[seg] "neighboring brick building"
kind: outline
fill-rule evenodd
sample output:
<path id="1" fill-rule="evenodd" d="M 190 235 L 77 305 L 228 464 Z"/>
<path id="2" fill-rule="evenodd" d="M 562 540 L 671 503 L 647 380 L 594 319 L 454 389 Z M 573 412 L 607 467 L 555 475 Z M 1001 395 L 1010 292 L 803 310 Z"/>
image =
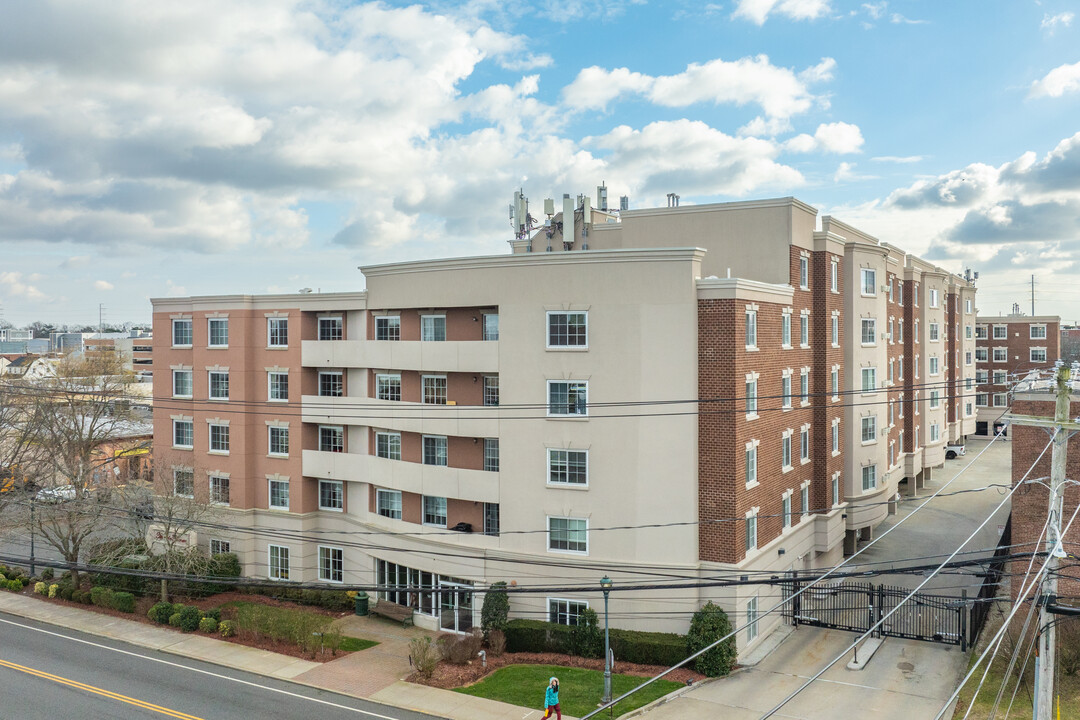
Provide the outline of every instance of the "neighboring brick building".
<path id="1" fill-rule="evenodd" d="M 1060 356 L 1060 318 L 1056 316 L 1032 316 L 1011 315 L 998 317 L 979 316 L 976 320 L 976 435 L 993 435 L 997 420 L 1009 409 L 1009 389 L 1030 370 L 1050 368 Z"/>
<path id="2" fill-rule="evenodd" d="M 1047 484 L 1051 468 L 1051 450 L 1047 450 L 1028 478 L 1041 481 L 1027 484 L 1013 495 L 1011 541 L 1019 552 L 1042 551 L 1045 543 L 1038 543 L 1049 509 L 1049 492 Z M 1044 372 L 1039 380 L 1022 380 L 1014 387 L 1011 414 L 1025 416 L 1037 416 L 1053 420 L 1056 406 L 1055 383 L 1051 373 Z M 1012 481 L 1014 485 L 1023 477 L 1050 440 L 1050 429 L 1012 423 Z M 1063 568 L 1057 593 L 1061 596 L 1070 598 L 1065 604 L 1080 605 L 1080 567 L 1076 567 L 1076 560 L 1071 558 L 1062 561 Z M 1070 480 L 1080 479 L 1080 435 L 1073 435 L 1068 444 L 1065 477 Z M 1068 522 L 1080 502 L 1080 487 L 1074 482 L 1067 482 L 1064 495 L 1063 526 Z M 1064 549 L 1074 558 L 1080 554 L 1080 515 L 1063 538 Z M 1071 386 L 1070 419 L 1080 418 L 1080 378 L 1074 371 Z M 1026 560 L 1012 562 L 1012 595 L 1017 596 L 1028 564 Z"/>
<path id="3" fill-rule="evenodd" d="M 899 484 L 920 482 L 928 468 L 943 464 L 945 441 L 974 431 L 973 364 L 949 359 L 975 343 L 947 325 L 974 326 L 974 286 L 827 216 L 792 198 L 589 214 L 569 202 L 566 238 L 556 215 L 550 232 L 518 236 L 511 255 L 412 262 L 363 268 L 367 291 L 356 293 L 154 299 L 155 458 L 159 467 L 172 467 L 180 483 L 209 483 L 231 510 L 238 531 L 199 538 L 239 553 L 248 574 L 283 579 L 432 588 L 434 594 L 389 590 L 381 598 L 413 606 L 418 624 L 459 631 L 471 628 L 480 606 L 461 589 L 500 580 L 592 586 L 604 572 L 621 584 L 678 575 L 694 578 L 804 570 L 835 564 L 893 510 Z M 692 610 L 713 599 L 742 621 L 777 602 L 779 588 L 746 586 L 612 596 L 612 609 L 622 626 L 685 631 Z M 512 613 L 566 621 L 597 597 L 591 589 L 555 597 L 514 595 Z M 740 648 L 754 644 L 779 621 L 772 616 L 739 636 Z"/>

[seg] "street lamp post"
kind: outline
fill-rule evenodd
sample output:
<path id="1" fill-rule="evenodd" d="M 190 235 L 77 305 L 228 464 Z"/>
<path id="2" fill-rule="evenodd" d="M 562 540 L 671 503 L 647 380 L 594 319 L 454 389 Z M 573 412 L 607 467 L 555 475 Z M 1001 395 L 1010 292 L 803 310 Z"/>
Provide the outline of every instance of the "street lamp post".
<path id="1" fill-rule="evenodd" d="M 605 635 L 605 644 L 604 648 L 605 658 L 605 665 L 602 704 L 610 703 L 612 698 L 611 681 L 611 662 L 609 632 L 609 619 L 608 610 L 609 592 L 614 582 L 606 575 L 599 581 L 603 591 L 604 599 Z"/>

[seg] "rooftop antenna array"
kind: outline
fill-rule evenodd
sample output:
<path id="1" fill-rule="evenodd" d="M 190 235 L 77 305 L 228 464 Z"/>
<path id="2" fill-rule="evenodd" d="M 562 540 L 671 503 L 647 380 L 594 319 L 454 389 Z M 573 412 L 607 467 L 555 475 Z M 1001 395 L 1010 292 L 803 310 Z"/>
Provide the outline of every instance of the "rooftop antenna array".
<path id="1" fill-rule="evenodd" d="M 528 199 L 523 195 L 523 190 L 519 188 L 514 194 L 514 201 L 509 207 L 509 217 L 514 234 L 513 242 L 516 241 L 528 240 L 533 227 L 533 219 L 529 213 L 528 204 Z M 532 252 L 531 242 L 526 251 Z"/>

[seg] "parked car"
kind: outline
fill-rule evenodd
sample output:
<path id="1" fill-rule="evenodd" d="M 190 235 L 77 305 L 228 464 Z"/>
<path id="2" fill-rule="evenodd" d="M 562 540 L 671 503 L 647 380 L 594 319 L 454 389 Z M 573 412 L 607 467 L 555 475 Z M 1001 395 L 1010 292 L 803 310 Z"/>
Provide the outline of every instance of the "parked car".
<path id="1" fill-rule="evenodd" d="M 76 488 L 72 485 L 62 485 L 60 486 L 44 488 L 38 491 L 35 495 L 35 499 L 39 502 L 52 504 L 70 501 L 76 499 Z"/>
<path id="2" fill-rule="evenodd" d="M 960 456 L 964 456 L 966 453 L 966 447 L 961 444 L 950 444 L 946 446 L 946 459 L 954 459 Z"/>

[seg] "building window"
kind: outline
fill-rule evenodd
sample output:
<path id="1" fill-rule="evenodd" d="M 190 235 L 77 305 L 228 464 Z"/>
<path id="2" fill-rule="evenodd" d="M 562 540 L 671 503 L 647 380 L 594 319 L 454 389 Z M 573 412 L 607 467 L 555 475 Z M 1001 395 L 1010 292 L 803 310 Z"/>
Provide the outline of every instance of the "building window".
<path id="1" fill-rule="evenodd" d="M 376 489 L 376 506 L 378 515 L 392 519 L 402 519 L 402 495 L 400 491 L 392 490 Z"/>
<path id="2" fill-rule="evenodd" d="M 400 341 L 400 316 L 395 315 L 391 316 L 375 316 L 375 339 L 379 341 Z M 445 322 L 442 327 L 445 331 Z"/>
<path id="3" fill-rule="evenodd" d="M 1008 335 L 1008 329 L 1006 325 L 993 325 L 993 339 L 1007 339 Z"/>
<path id="4" fill-rule="evenodd" d="M 548 336 L 547 347 L 579 347 L 584 348 L 588 346 L 587 318 L 587 312 L 547 312 Z"/>
<path id="5" fill-rule="evenodd" d="M 289 481 L 280 479 L 268 479 L 269 489 L 269 500 L 268 504 L 271 509 L 278 509 L 289 510 Z"/>
<path id="6" fill-rule="evenodd" d="M 752 510 L 747 514 L 745 524 L 745 545 L 747 554 L 752 550 L 756 549 L 757 545 L 757 515 L 756 510 Z"/>
<path id="7" fill-rule="evenodd" d="M 486 406 L 499 406 L 499 376 L 483 376 L 483 404 Z"/>
<path id="8" fill-rule="evenodd" d="M 865 318 L 861 320 L 861 343 L 864 345 L 876 345 L 876 320 Z"/>
<path id="9" fill-rule="evenodd" d="M 758 598 L 755 596 L 748 601 L 746 607 L 746 635 L 747 643 L 753 642 L 757 638 L 759 630 L 758 627 Z"/>
<path id="10" fill-rule="evenodd" d="M 319 426 L 319 450 L 326 452 L 344 452 L 344 431 L 342 427 L 338 426 Z"/>
<path id="11" fill-rule="evenodd" d="M 971 351 L 965 351 L 965 366 L 969 366 L 973 364 L 973 356 Z"/>
<path id="12" fill-rule="evenodd" d="M 319 579 L 322 581 L 339 583 L 343 581 L 343 550 L 338 548 L 319 546 L 318 550 L 319 562 Z"/>
<path id="13" fill-rule="evenodd" d="M 423 499 L 424 525 L 435 526 L 445 528 L 447 524 L 447 501 L 445 497 L 435 497 L 424 495 Z"/>
<path id="14" fill-rule="evenodd" d="M 228 505 L 230 501 L 229 487 L 230 481 L 228 477 L 218 476 L 209 476 L 210 502 L 215 504 Z"/>
<path id="15" fill-rule="evenodd" d="M 267 318 L 267 325 L 268 347 L 275 348 L 282 348 L 288 346 L 288 318 Z"/>
<path id="16" fill-rule="evenodd" d="M 864 269 L 861 270 L 861 293 L 865 296 L 875 296 L 877 292 L 876 279 L 876 271 L 873 269 Z"/>
<path id="17" fill-rule="evenodd" d="M 1046 325 L 1039 325 L 1033 324 L 1029 326 L 1029 339 L 1046 339 L 1047 335 L 1047 329 Z"/>
<path id="18" fill-rule="evenodd" d="M 929 407 L 931 409 L 938 409 L 940 406 L 940 392 L 937 390 L 930 390 Z"/>
<path id="19" fill-rule="evenodd" d="M 929 372 L 931 376 L 935 376 L 939 374 L 940 365 L 938 357 L 934 356 L 929 358 Z"/>
<path id="20" fill-rule="evenodd" d="M 831 319 L 831 344 L 835 347 L 839 347 L 839 315 L 834 314 Z"/>
<path id="21" fill-rule="evenodd" d="M 905 357 L 901 356 L 897 358 L 898 366 L 898 377 L 899 381 L 904 379 L 904 358 Z"/>
<path id="22" fill-rule="evenodd" d="M 864 443 L 868 443 L 876 441 L 876 416 L 861 417 L 861 441 Z"/>
<path id="23" fill-rule="evenodd" d="M 209 452 L 216 453 L 228 454 L 230 450 L 230 434 L 229 425 L 209 424 Z"/>
<path id="24" fill-rule="evenodd" d="M 214 400 L 229 400 L 229 372 L 209 371 L 209 399 Z"/>
<path id="25" fill-rule="evenodd" d="M 180 398 L 189 398 L 193 397 L 193 370 L 172 370 L 173 382 L 173 397 Z"/>
<path id="26" fill-rule="evenodd" d="M 550 598 L 548 600 L 548 622 L 555 624 L 570 626 L 574 626 L 578 625 L 581 613 L 588 608 L 588 603 L 584 601 L 567 600 Z"/>
<path id="27" fill-rule="evenodd" d="M 931 288 L 929 291 L 929 308 L 938 308 L 938 289 Z"/>
<path id="28" fill-rule="evenodd" d="M 1030 348 L 1030 355 L 1029 353 L 1030 362 L 1041 363 L 1045 363 L 1047 360 L 1047 352 L 1046 348 Z"/>
<path id="29" fill-rule="evenodd" d="M 484 534 L 490 536 L 499 536 L 500 532 L 500 507 L 499 503 L 491 503 L 485 502 L 483 506 L 484 514 Z"/>
<path id="30" fill-rule="evenodd" d="M 745 485 L 749 487 L 757 483 L 757 442 L 748 442 L 745 450 L 746 478 Z"/>
<path id="31" fill-rule="evenodd" d="M 183 449 L 193 449 L 194 424 L 192 420 L 173 420 L 173 447 Z"/>
<path id="32" fill-rule="evenodd" d="M 791 345 L 791 315 L 790 311 L 786 310 L 782 314 L 782 324 L 781 328 L 782 332 L 782 346 L 788 349 Z"/>
<path id="33" fill-rule="evenodd" d="M 318 321 L 318 339 L 321 341 L 334 341 L 343 339 L 343 319 L 340 317 L 320 317 Z"/>
<path id="34" fill-rule="evenodd" d="M 175 468 L 173 472 L 174 476 L 174 494 L 178 496 L 190 498 L 194 497 L 194 470 L 183 468 Z"/>
<path id="35" fill-rule="evenodd" d="M 588 412 L 587 397 L 588 383 L 584 381 L 548 381 L 548 393 L 549 397 L 548 416 L 586 416 Z"/>
<path id="36" fill-rule="evenodd" d="M 800 438 L 800 455 L 801 461 L 806 462 L 810 460 L 810 432 L 808 427 L 801 429 Z"/>
<path id="37" fill-rule="evenodd" d="M 897 342 L 903 343 L 904 339 L 904 323 L 903 319 L 898 319 L 897 336 Z"/>
<path id="38" fill-rule="evenodd" d="M 940 431 L 938 423 L 930 423 L 930 442 L 933 443 L 937 442 L 940 438 Z"/>
<path id="39" fill-rule="evenodd" d="M 783 528 L 786 529 L 791 527 L 792 523 L 791 491 L 789 490 L 782 495 L 782 518 Z"/>
<path id="40" fill-rule="evenodd" d="M 809 259 L 804 256 L 800 256 L 799 261 L 799 270 L 800 288 L 805 290 L 809 288 L 809 270 L 808 272 Z"/>
<path id="41" fill-rule="evenodd" d="M 401 460 L 401 437 L 400 433 L 394 433 L 378 432 L 376 435 L 376 455 L 381 458 L 395 460 Z"/>
<path id="42" fill-rule="evenodd" d="M 497 341 L 499 338 L 499 315 L 496 313 L 483 314 L 483 331 L 482 336 L 484 341 Z"/>
<path id="43" fill-rule="evenodd" d="M 588 553 L 588 521 L 582 518 L 560 517 L 548 517 L 548 550 L 555 551 L 582 553 Z"/>
<path id="44" fill-rule="evenodd" d="M 499 438 L 484 438 L 484 470 L 491 472 L 499 472 Z"/>
<path id="45" fill-rule="evenodd" d="M 994 393 L 993 396 L 993 403 L 994 407 L 1008 407 L 1008 397 L 1007 393 Z"/>
<path id="46" fill-rule="evenodd" d="M 791 438 L 791 434 L 789 430 L 782 435 L 782 468 L 785 470 L 790 470 L 792 465 Z"/>
<path id="47" fill-rule="evenodd" d="M 747 310 L 745 314 L 745 347 L 748 349 L 757 348 L 757 312 L 754 310 Z"/>
<path id="48" fill-rule="evenodd" d="M 208 319 L 208 335 L 209 339 L 208 346 L 212 348 L 224 347 L 228 347 L 229 341 L 228 322 L 227 318 Z"/>
<path id="49" fill-rule="evenodd" d="M 904 306 L 904 281 L 898 281 L 898 286 L 897 301 L 900 306 Z"/>
<path id="50" fill-rule="evenodd" d="M 919 330 L 920 332 L 920 321 L 916 319 L 913 322 L 913 339 L 916 344 L 920 342 Z"/>
<path id="51" fill-rule="evenodd" d="M 928 327 L 929 333 L 929 341 L 934 342 L 939 341 L 940 337 L 939 324 L 935 322 L 930 322 Z"/>
<path id="52" fill-rule="evenodd" d="M 276 580 L 290 580 L 289 565 L 289 547 L 274 545 L 269 545 L 269 578 Z"/>
<path id="53" fill-rule="evenodd" d="M 223 554 L 227 554 L 231 552 L 231 545 L 229 541 L 227 541 L 216 539 L 210 539 L 210 555 L 213 556 Z"/>
<path id="54" fill-rule="evenodd" d="M 376 377 L 376 397 L 378 400 L 401 401 L 401 376 L 396 374 L 392 375 L 388 374 L 378 374 Z"/>
<path id="55" fill-rule="evenodd" d="M 888 339 L 890 344 L 893 344 L 895 341 L 895 333 L 894 335 L 895 327 L 894 318 L 890 317 L 888 321 Z"/>
<path id="56" fill-rule="evenodd" d="M 445 315 L 423 315 L 421 318 L 421 341 L 446 341 L 446 319 Z"/>
<path id="57" fill-rule="evenodd" d="M 975 403 L 976 407 L 987 407 L 989 394 L 987 393 L 977 393 L 975 396 Z"/>
<path id="58" fill-rule="evenodd" d="M 965 416 L 971 416 L 973 413 L 973 407 L 971 402 L 965 402 Z"/>
<path id="59" fill-rule="evenodd" d="M 831 484 L 832 505 L 836 506 L 840 504 L 839 477 L 839 473 L 832 475 Z"/>
<path id="60" fill-rule="evenodd" d="M 172 347 L 191 347 L 193 343 L 192 319 L 176 319 L 172 321 Z"/>
<path id="61" fill-rule="evenodd" d="M 977 347 L 975 350 L 975 354 L 976 362 L 988 362 L 988 349 L 984 347 Z"/>
<path id="62" fill-rule="evenodd" d="M 891 303 L 894 301 L 894 278 L 891 276 L 888 277 L 887 292 L 888 302 Z"/>
<path id="63" fill-rule="evenodd" d="M 835 293 L 838 292 L 838 263 L 836 260 L 832 260 L 830 264 L 831 266 L 831 291 Z"/>
<path id="64" fill-rule="evenodd" d="M 862 489 L 864 492 L 872 490 L 876 487 L 876 465 L 862 466 Z"/>
<path id="65" fill-rule="evenodd" d="M 331 510 L 342 511 L 344 504 L 343 482 L 339 481 L 323 480 L 319 480 L 319 508 L 323 510 Z"/>
<path id="66" fill-rule="evenodd" d="M 1000 362 L 1007 362 L 1007 348 L 993 348 L 993 360 L 995 363 Z"/>
<path id="67" fill-rule="evenodd" d="M 809 315 L 806 311 L 800 314 L 800 345 L 805 348 L 809 346 Z"/>
<path id="68" fill-rule="evenodd" d="M 426 465 L 446 467 L 448 463 L 447 448 L 447 436 L 440 436 L 424 435 L 422 439 L 423 450 L 422 455 L 422 462 Z"/>
<path id="69" fill-rule="evenodd" d="M 972 339 L 973 335 L 973 329 L 971 325 L 965 325 L 965 339 Z"/>
<path id="70" fill-rule="evenodd" d="M 805 406 L 810 403 L 809 394 L 809 369 L 804 368 L 801 372 L 800 377 L 800 392 L 801 404 Z"/>
<path id="71" fill-rule="evenodd" d="M 839 419 L 835 419 L 832 423 L 832 453 L 839 453 Z"/>
<path id="72" fill-rule="evenodd" d="M 977 325 L 975 329 L 975 339 L 987 339 L 987 325 Z"/>
<path id="73" fill-rule="evenodd" d="M 288 401 L 289 397 L 289 377 L 287 372 L 268 372 L 268 399 L 271 401 Z"/>
<path id="74" fill-rule="evenodd" d="M 831 376 L 830 380 L 832 389 L 832 396 L 833 400 L 838 400 L 840 391 L 839 386 L 839 369 L 835 367 L 831 370 Z"/>
<path id="75" fill-rule="evenodd" d="M 573 450 L 548 448 L 548 484 L 565 484 L 583 486 L 588 485 L 588 450 Z"/>
<path id="76" fill-rule="evenodd" d="M 321 397 L 342 397 L 344 394 L 343 387 L 344 383 L 342 371 L 321 371 L 318 376 L 318 395 Z"/>
<path id="77" fill-rule="evenodd" d="M 791 402 L 792 396 L 791 379 L 790 370 L 784 370 L 782 376 L 782 385 L 781 389 L 782 401 L 782 408 L 790 409 L 792 404 Z"/>
<path id="78" fill-rule="evenodd" d="M 872 392 L 876 390 L 876 368 L 861 368 L 862 392 Z"/>
<path id="79" fill-rule="evenodd" d="M 271 426 L 268 429 L 268 444 L 269 454 L 278 457 L 288 457 L 289 453 L 289 427 Z"/>
<path id="80" fill-rule="evenodd" d="M 800 504 L 801 514 L 805 517 L 810 513 L 809 498 L 809 484 L 803 484 L 800 493 Z"/>
<path id="81" fill-rule="evenodd" d="M 745 383 L 745 390 L 746 412 L 748 419 L 752 416 L 756 416 L 757 412 L 757 380 L 755 376 L 751 379 L 747 379 Z"/>
<path id="82" fill-rule="evenodd" d="M 447 380 L 446 376 L 434 376 L 426 375 L 422 377 L 422 402 L 426 404 L 447 405 Z"/>

